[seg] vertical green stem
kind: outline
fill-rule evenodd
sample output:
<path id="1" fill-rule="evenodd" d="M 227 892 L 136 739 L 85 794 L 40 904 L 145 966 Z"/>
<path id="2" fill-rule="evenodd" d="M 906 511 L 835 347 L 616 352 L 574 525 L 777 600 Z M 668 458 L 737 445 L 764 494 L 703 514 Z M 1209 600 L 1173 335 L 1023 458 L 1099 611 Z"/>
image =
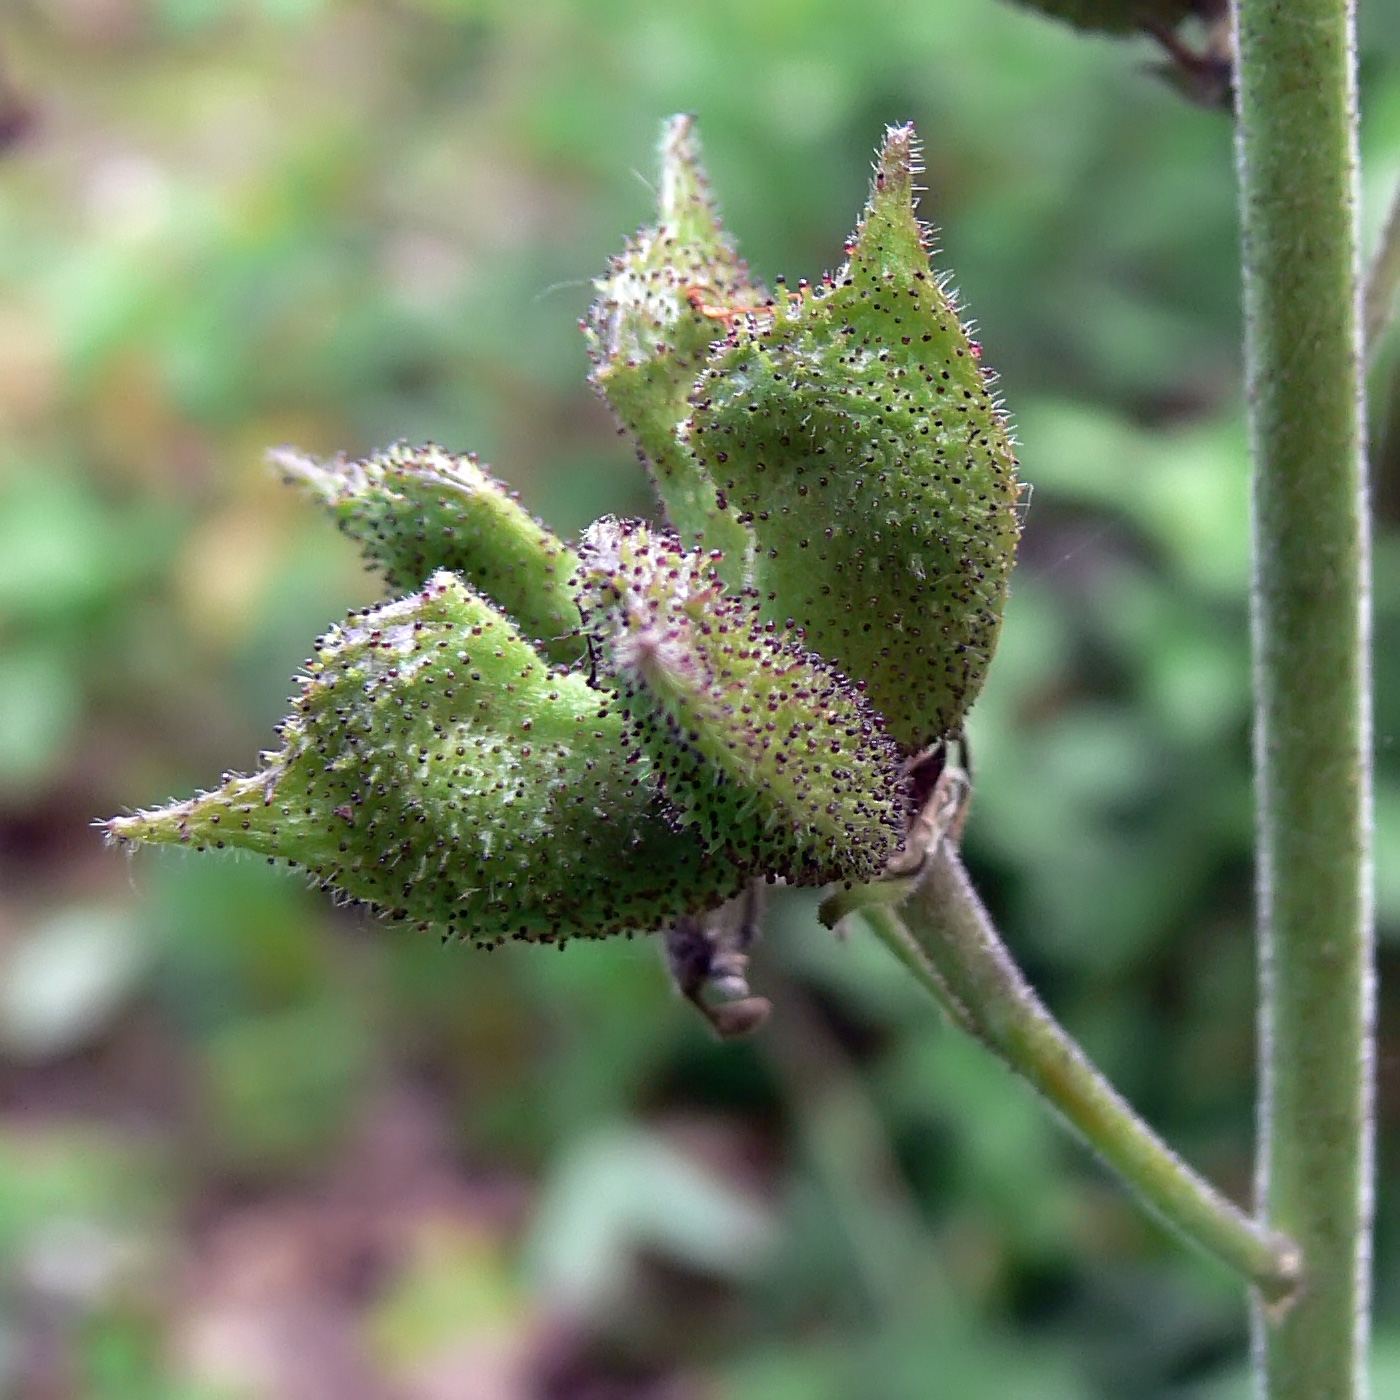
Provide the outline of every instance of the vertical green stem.
<path id="1" fill-rule="evenodd" d="M 1364 476 L 1358 253 L 1354 14 L 1351 0 L 1235 0 L 1248 392 L 1254 473 L 1254 617 L 1261 964 L 1260 1210 L 1303 1250 L 1304 1282 L 1289 1307 L 1256 1307 L 1256 1345 L 1262 1392 L 1270 1400 L 1355 1400 L 1364 1395 L 1368 1311 L 1373 999 L 1369 865 L 1369 546 Z"/>

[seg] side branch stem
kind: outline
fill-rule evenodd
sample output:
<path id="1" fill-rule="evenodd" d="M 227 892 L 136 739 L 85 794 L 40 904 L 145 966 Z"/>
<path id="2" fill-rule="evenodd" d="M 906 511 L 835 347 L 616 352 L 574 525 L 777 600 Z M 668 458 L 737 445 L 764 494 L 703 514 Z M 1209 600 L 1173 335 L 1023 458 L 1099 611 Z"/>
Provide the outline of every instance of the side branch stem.
<path id="1" fill-rule="evenodd" d="M 1289 1240 L 1259 1225 L 1184 1163 L 1132 1110 L 1041 1003 L 996 932 L 952 845 L 944 840 L 929 855 L 922 881 L 901 906 L 871 906 L 860 910 L 870 926 L 936 997 L 954 1022 L 972 1034 L 1037 1091 L 1160 1220 L 1255 1284 L 1266 1298 L 1279 1303 L 1292 1293 L 1299 1276 L 1299 1254 Z"/>

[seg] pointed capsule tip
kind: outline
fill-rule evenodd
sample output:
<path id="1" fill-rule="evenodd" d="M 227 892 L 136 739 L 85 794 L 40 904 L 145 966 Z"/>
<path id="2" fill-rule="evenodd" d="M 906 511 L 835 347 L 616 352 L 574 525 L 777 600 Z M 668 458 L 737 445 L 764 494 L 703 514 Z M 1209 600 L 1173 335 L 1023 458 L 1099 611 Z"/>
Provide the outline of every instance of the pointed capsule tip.
<path id="1" fill-rule="evenodd" d="M 696 117 L 691 113 L 678 113 L 666 119 L 663 123 L 663 131 L 661 143 L 661 151 L 664 159 L 674 155 L 680 158 L 694 158 L 693 142 Z"/>
<path id="2" fill-rule="evenodd" d="M 98 821 L 93 824 L 102 831 L 106 845 L 130 848 L 136 845 L 222 843 L 231 833 L 220 824 L 236 807 L 245 815 L 269 804 L 280 772 L 274 767 L 250 775 L 226 774 L 219 788 L 159 807 L 138 810 Z M 231 840 L 231 844 L 248 845 L 243 841 Z"/>
<path id="3" fill-rule="evenodd" d="M 915 176 L 922 172 L 921 147 L 912 122 L 887 127 L 875 170 L 875 192 L 880 192 L 895 188 L 911 188 Z"/>
<path id="4" fill-rule="evenodd" d="M 660 145 L 661 167 L 661 184 L 658 213 L 662 224 L 676 226 L 700 216 L 700 227 L 707 228 L 712 237 L 718 233 L 718 219 L 710 196 L 707 176 L 701 162 L 700 147 L 694 117 L 690 114 L 678 114 L 665 121 Z"/>
<path id="5" fill-rule="evenodd" d="M 106 846 L 131 848 L 139 844 L 166 844 L 180 841 L 182 828 L 180 815 L 191 803 L 171 804 L 170 808 L 136 812 L 110 818 L 95 823 L 102 831 Z"/>
<path id="6" fill-rule="evenodd" d="M 330 504 L 337 502 L 344 493 L 344 483 L 340 474 L 315 458 L 287 444 L 267 449 L 264 458 L 268 466 L 277 473 L 285 484 L 297 486 L 313 497 Z"/>
<path id="7" fill-rule="evenodd" d="M 321 470 L 319 463 L 306 454 L 288 444 L 283 444 L 266 449 L 264 458 L 268 465 L 293 476 L 311 475 Z"/>
<path id="8" fill-rule="evenodd" d="M 928 274 L 933 235 L 917 218 L 917 198 L 919 191 L 914 179 L 922 172 L 921 147 L 912 123 L 888 126 L 876 160 L 870 196 L 855 232 L 845 247 L 850 261 L 836 280 L 845 279 L 852 264 L 861 262 L 908 274 Z"/>

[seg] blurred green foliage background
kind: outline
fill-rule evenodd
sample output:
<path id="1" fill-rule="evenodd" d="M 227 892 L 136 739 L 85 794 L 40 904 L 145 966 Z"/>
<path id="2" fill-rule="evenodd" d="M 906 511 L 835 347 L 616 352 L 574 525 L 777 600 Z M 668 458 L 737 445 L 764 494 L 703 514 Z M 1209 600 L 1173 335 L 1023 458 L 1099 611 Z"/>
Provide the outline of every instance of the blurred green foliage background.
<path id="1" fill-rule="evenodd" d="M 1231 1279 L 1162 1236 L 996 1065 L 948 1030 L 877 945 L 825 935 L 806 896 L 776 898 L 754 985 L 779 1003 L 770 1029 L 748 1044 L 718 1047 L 670 990 L 649 941 L 484 954 L 369 925 L 257 862 L 106 853 L 90 821 L 250 767 L 316 634 L 373 593 L 348 544 L 263 468 L 268 444 L 362 452 L 400 437 L 478 451 L 556 528 L 651 510 L 644 474 L 587 388 L 578 319 L 606 257 L 651 211 L 652 143 L 666 113 L 697 111 L 721 202 L 759 275 L 815 276 L 839 259 L 883 124 L 913 117 L 927 141 L 926 202 L 1016 420 L 1033 497 L 1000 656 L 972 724 L 980 775 L 968 857 L 1011 942 L 1052 1004 L 1140 1108 L 1219 1183 L 1248 1196 L 1253 1072 L 1246 493 L 1231 132 L 1227 117 L 1187 106 L 1145 72 L 1151 46 L 1088 39 L 991 0 L 7 0 L 0 12 L 0 1088 L 0 1395 L 44 1400 L 1236 1400 L 1246 1394 L 1244 1303 Z M 1376 367 L 1379 894 L 1383 974 L 1376 1396 L 1400 1398 L 1400 1078 L 1400 751 L 1400 367 L 1400 343 Z M 1400 4 L 1372 0 L 1364 14 L 1363 154 L 1371 233 L 1400 173 Z"/>

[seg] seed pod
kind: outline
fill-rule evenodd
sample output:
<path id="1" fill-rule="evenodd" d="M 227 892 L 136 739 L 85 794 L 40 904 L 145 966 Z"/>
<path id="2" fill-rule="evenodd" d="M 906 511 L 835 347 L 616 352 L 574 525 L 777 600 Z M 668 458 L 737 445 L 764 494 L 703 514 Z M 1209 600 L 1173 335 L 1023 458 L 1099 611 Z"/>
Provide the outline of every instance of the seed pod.
<path id="1" fill-rule="evenodd" d="M 417 590 L 440 568 L 460 573 L 476 589 L 492 599 L 553 662 L 567 664 L 582 658 L 578 611 L 566 583 L 577 565 L 576 555 L 518 503 L 472 455 L 460 456 L 431 445 L 415 449 L 401 443 L 365 460 L 321 463 L 284 447 L 269 455 L 284 477 L 326 506 L 341 529 L 360 544 L 368 560 L 380 569 L 392 594 Z"/>
<path id="2" fill-rule="evenodd" d="M 739 584 L 750 545 L 749 535 L 716 505 L 715 485 L 676 436 L 688 413 L 688 396 L 713 342 L 722 335 L 730 312 L 761 304 L 764 293 L 750 282 L 746 265 L 723 230 L 700 162 L 692 118 L 682 115 L 667 121 L 661 145 L 662 169 L 657 226 L 640 230 L 595 285 L 598 293 L 584 326 L 593 364 L 592 381 L 637 443 L 642 460 L 647 463 L 671 523 L 686 544 L 721 550 L 728 562 L 725 575 Z"/>
<path id="3" fill-rule="evenodd" d="M 918 151 L 908 126 L 888 130 L 868 204 L 841 271 L 813 292 L 785 297 L 765 316 L 737 323 L 695 388 L 689 438 L 701 465 L 719 481 L 722 495 L 757 537 L 754 577 L 765 619 L 800 625 L 810 647 L 863 687 L 895 738 L 910 752 L 956 729 L 982 683 L 995 646 L 1018 533 L 1016 468 L 1006 420 L 945 282 L 929 270 L 928 237 L 916 218 L 913 200 Z"/>
<path id="4" fill-rule="evenodd" d="M 505 617 L 454 575 L 443 571 L 415 595 L 352 616 L 320 641 L 282 731 L 283 748 L 264 757 L 265 769 L 186 802 L 113 820 L 106 829 L 113 840 L 243 848 L 304 866 L 327 888 L 390 915 L 490 944 L 511 936 L 547 942 L 658 927 L 725 901 L 742 885 L 741 874 L 707 858 L 696 834 L 670 830 L 656 804 L 656 783 L 645 753 L 624 762 L 623 719 L 583 677 L 549 669 Z"/>
<path id="5" fill-rule="evenodd" d="M 761 622 L 756 595 L 725 593 L 708 555 L 685 551 L 674 537 L 653 535 L 641 524 L 599 521 L 581 542 L 580 605 L 588 634 L 598 652 L 602 681 L 615 687 L 632 742 L 650 757 L 679 826 L 695 830 L 730 866 L 808 884 L 873 877 L 901 847 L 905 828 L 905 796 L 898 749 L 884 733 L 881 718 L 837 670 L 803 648 L 799 634 Z"/>

